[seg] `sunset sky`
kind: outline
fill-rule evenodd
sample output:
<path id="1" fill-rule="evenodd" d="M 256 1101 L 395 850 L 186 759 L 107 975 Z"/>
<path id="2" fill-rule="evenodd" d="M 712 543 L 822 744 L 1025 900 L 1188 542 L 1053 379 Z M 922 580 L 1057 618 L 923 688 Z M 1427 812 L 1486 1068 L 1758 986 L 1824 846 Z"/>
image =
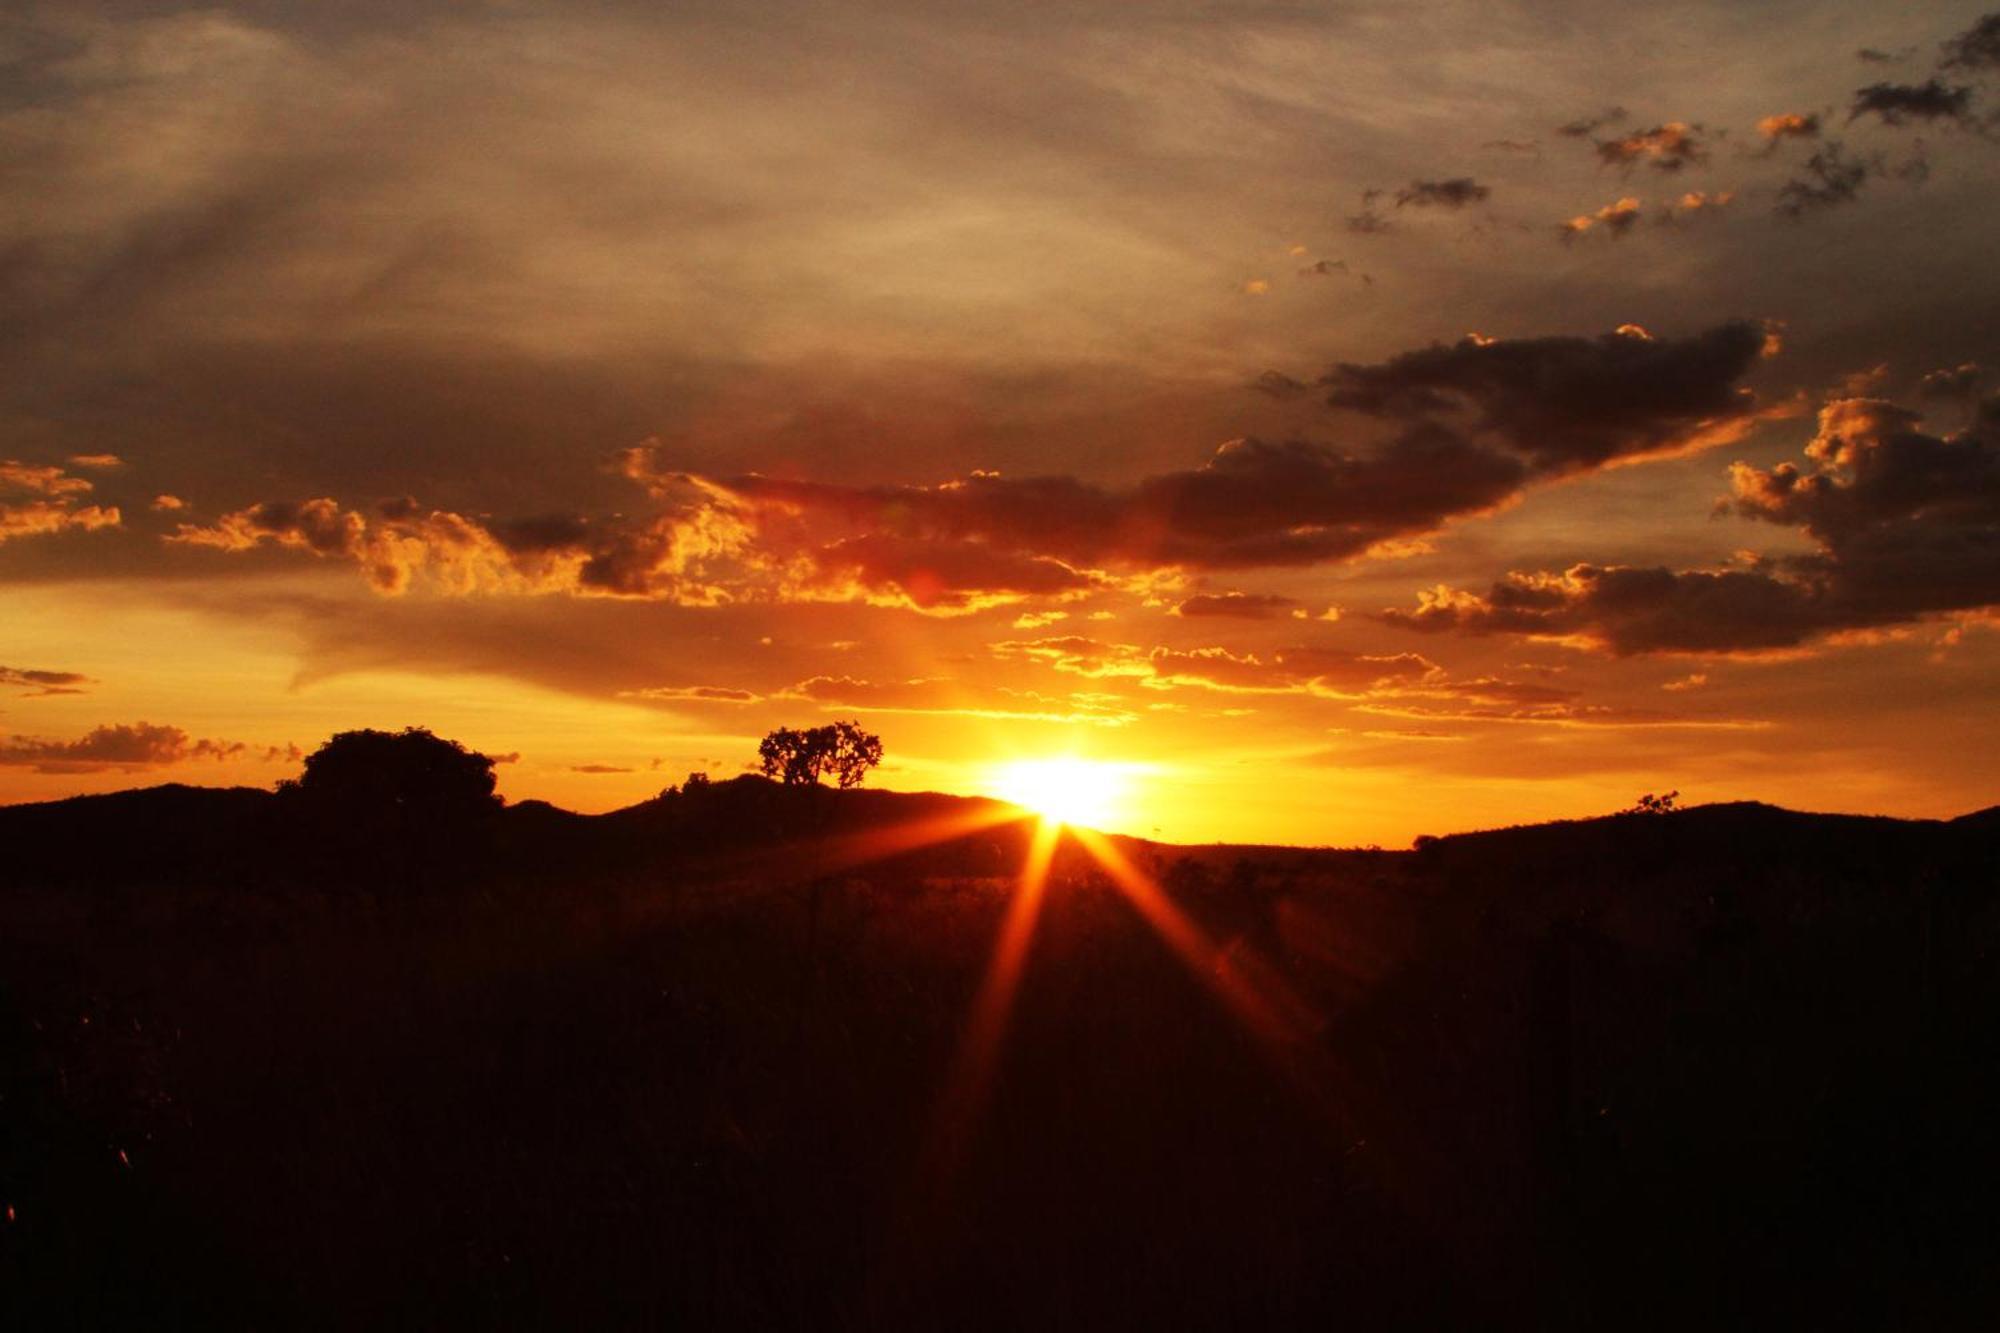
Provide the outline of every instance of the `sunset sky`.
<path id="1" fill-rule="evenodd" d="M 741 772 L 769 727 L 854 716 L 886 742 L 879 786 L 988 793 L 1007 764 L 1066 755 L 1116 764 L 1128 787 L 1112 828 L 1172 840 L 1404 845 L 1413 835 L 1611 811 L 1648 791 L 1910 816 L 1954 816 L 2000 796 L 2000 13 L 1969 3 L 983 4 L 249 3 L 29 3 L 0 38 L 0 802 L 165 782 L 273 784 L 334 730 L 419 724 L 501 758 L 502 793 L 596 811 L 641 800 L 692 771 Z"/>

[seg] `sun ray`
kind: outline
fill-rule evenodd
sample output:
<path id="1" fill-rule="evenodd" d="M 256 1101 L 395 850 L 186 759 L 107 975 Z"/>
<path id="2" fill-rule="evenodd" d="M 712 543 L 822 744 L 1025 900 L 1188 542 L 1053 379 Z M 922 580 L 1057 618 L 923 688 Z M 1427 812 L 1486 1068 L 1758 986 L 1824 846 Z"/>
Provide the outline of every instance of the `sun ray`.
<path id="1" fill-rule="evenodd" d="M 947 1175 L 963 1142 L 984 1109 L 1022 973 L 1046 891 L 1048 877 L 1061 826 L 1052 820 L 1038 822 L 956 1058 L 939 1102 L 930 1170 Z"/>
<path id="2" fill-rule="evenodd" d="M 783 869 L 788 879 L 835 875 L 906 853 L 1011 824 L 1023 824 L 1033 817 L 1013 807 L 993 802 L 980 802 L 972 808 L 799 842 L 727 854 L 703 865 L 711 875 L 771 874 Z"/>
<path id="3" fill-rule="evenodd" d="M 1055 849 L 1063 828 L 1058 822 L 1038 820 L 970 1015 L 934 1107 L 913 1178 L 886 1246 L 887 1260 L 871 1281 L 871 1301 L 880 1302 L 885 1284 L 916 1282 L 928 1259 L 927 1239 L 934 1221 L 946 1207 L 964 1150 L 985 1112 L 1024 966 L 1043 902 Z"/>
<path id="4" fill-rule="evenodd" d="M 1196 923 L 1170 901 L 1163 888 L 1129 859 L 1109 837 L 1090 829 L 1073 829 L 1080 844 L 1198 981 L 1208 988 L 1263 1046 L 1273 1051 L 1290 1050 L 1301 1044 L 1310 1010 L 1267 968 L 1233 962 L 1229 953 L 1214 945 Z"/>

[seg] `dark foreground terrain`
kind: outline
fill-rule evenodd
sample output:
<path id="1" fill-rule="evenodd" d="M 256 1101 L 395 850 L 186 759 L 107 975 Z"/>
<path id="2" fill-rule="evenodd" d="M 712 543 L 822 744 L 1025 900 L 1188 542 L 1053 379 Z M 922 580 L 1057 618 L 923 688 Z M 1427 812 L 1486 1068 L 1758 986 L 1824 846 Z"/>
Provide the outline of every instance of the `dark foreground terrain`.
<path id="1" fill-rule="evenodd" d="M 1077 846 L 1063 845 L 990 1079 L 963 1079 L 968 1027 L 1030 834 L 1011 822 L 881 860 L 904 828 L 980 813 L 948 798 L 785 790 L 747 778 L 588 820 L 531 803 L 444 828 L 303 814 L 270 793 L 169 788 L 0 811 L 0 1327 L 883 1327 L 1989 1327 L 2000 1302 L 1998 818 L 1915 824 L 1725 806 L 1449 838 L 1407 854 L 1120 845 L 1193 923 L 1205 950 L 1179 954 Z M 1235 993 L 1278 1021 L 1262 1026 L 1220 999 Z"/>

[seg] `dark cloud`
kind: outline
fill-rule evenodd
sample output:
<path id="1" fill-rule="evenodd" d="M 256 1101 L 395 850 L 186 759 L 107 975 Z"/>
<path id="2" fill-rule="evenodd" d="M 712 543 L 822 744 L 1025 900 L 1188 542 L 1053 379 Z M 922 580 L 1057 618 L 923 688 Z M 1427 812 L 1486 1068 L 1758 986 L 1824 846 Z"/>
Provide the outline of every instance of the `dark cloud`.
<path id="1" fill-rule="evenodd" d="M 1299 276 L 1307 277 L 1330 276 L 1337 273 L 1346 275 L 1350 270 L 1346 260 L 1330 260 L 1322 259 L 1299 269 Z"/>
<path id="2" fill-rule="evenodd" d="M 1526 155 L 1536 155 L 1541 151 L 1538 141 L 1501 138 L 1485 141 L 1479 147 L 1484 150 Z"/>
<path id="3" fill-rule="evenodd" d="M 1946 84 L 1933 77 L 1921 84 L 1876 83 L 1857 90 L 1850 105 L 1849 122 L 1864 115 L 1874 115 L 1887 125 L 1897 126 L 1913 121 L 1963 123 L 1967 118 L 1973 95 L 1971 87 Z"/>
<path id="4" fill-rule="evenodd" d="M 192 739 L 181 727 L 140 723 L 97 726 L 79 739 L 66 741 L 20 736 L 0 738 L 0 765 L 29 767 L 40 773 L 75 774 L 115 769 L 131 771 L 164 766 L 197 759 L 225 759 L 245 753 L 248 748 L 240 742 Z"/>
<path id="5" fill-rule="evenodd" d="M 1610 165 L 1629 166 L 1642 162 L 1660 171 L 1675 171 L 1706 160 L 1706 148 L 1702 138 L 1702 126 L 1681 122 L 1669 122 L 1614 139 L 1597 141 L 1596 150 L 1601 160 Z"/>
<path id="6" fill-rule="evenodd" d="M 1739 383 L 1766 350 L 1768 334 L 1759 324 L 1736 320 L 1687 338 L 1655 338 L 1632 326 L 1594 338 L 1567 336 L 1512 340 L 1470 337 L 1450 345 L 1435 345 L 1373 365 L 1341 364 L 1326 379 L 1331 404 L 1379 416 L 1423 420 L 1470 420 L 1474 430 L 1497 439 L 1525 458 L 1536 475 L 1562 475 L 1628 457 L 1687 449 L 1738 435 L 1759 415 L 1753 394 Z"/>
<path id="7" fill-rule="evenodd" d="M 1554 132 L 1565 137 L 1578 138 L 1590 137 L 1605 126 L 1622 122 L 1629 113 L 1621 106 L 1613 106 L 1591 117 L 1580 118 L 1557 127 Z"/>
<path id="8" fill-rule="evenodd" d="M 1416 180 L 1396 192 L 1394 197 L 1397 208 L 1409 207 L 1426 208 L 1435 207 L 1455 210 L 1488 200 L 1492 189 L 1466 177 L 1438 180 Z"/>
<path id="9" fill-rule="evenodd" d="M 1175 608 L 1175 614 L 1190 618 L 1226 617 L 1252 619 L 1268 619 L 1289 616 L 1301 607 L 1297 599 L 1273 594 L 1252 594 L 1232 591 L 1220 594 L 1198 594 L 1187 598 Z"/>
<path id="10" fill-rule="evenodd" d="M 1385 218 L 1373 209 L 1364 207 L 1360 212 L 1346 216 L 1344 220 L 1344 227 L 1350 232 L 1363 235 L 1383 233 L 1392 230 L 1392 224 Z"/>
<path id="11" fill-rule="evenodd" d="M 571 772 L 586 775 L 612 775 L 632 773 L 637 770 L 629 767 L 596 763 L 569 766 Z"/>
<path id="12" fill-rule="evenodd" d="M 1883 64 L 1894 63 L 1910 54 L 1907 50 L 1901 53 L 1893 53 L 1870 47 L 1863 47 L 1855 52 L 1856 59 L 1863 63 L 1874 64 Z"/>
<path id="13" fill-rule="evenodd" d="M 1867 165 L 1848 156 L 1839 141 L 1829 141 L 1812 154 L 1803 167 L 1804 174 L 1785 183 L 1778 191 L 1775 212 L 1795 219 L 1853 202 L 1859 195 L 1870 173 Z"/>
<path id="14" fill-rule="evenodd" d="M 20 689 L 33 697 L 78 694 L 85 692 L 83 687 L 97 683 L 89 677 L 75 672 L 15 668 L 0 665 L 0 688 Z"/>
<path id="15" fill-rule="evenodd" d="M 2000 400 L 1988 400 L 1968 430 L 1945 438 L 1921 431 L 1918 414 L 1877 399 L 1844 399 L 1824 407 L 1804 468 L 1786 462 L 1768 470 L 1736 463 L 1729 507 L 1742 516 L 1799 529 L 1817 545 L 1813 553 L 1758 562 L 1744 569 L 1696 570 L 1579 564 L 1562 573 L 1511 573 L 1480 595 L 1441 587 L 1423 595 L 1416 611 L 1386 613 L 1389 622 L 1417 630 L 1515 634 L 1570 640 L 1619 654 L 1749 652 L 1791 648 L 1828 634 L 1900 624 L 1938 613 L 1980 609 L 2000 603 Z"/>
<path id="16" fill-rule="evenodd" d="M 1982 71 L 2000 68 L 2000 11 L 1982 16 L 1972 27 L 1944 42 L 1945 57 L 1941 63 L 1942 68 Z"/>
<path id="17" fill-rule="evenodd" d="M 1841 614 L 1859 625 L 1906 620 L 1928 613 L 1976 608 L 2000 602 L 2000 398 L 1989 398 L 1966 430 L 1945 437 L 1923 431 L 1920 414 L 1878 399 L 1847 399 L 1824 407 L 1817 435 L 1805 450 L 1811 463 L 1806 469 L 1787 463 L 1765 470 L 1738 463 L 1732 470 L 1735 511 L 1745 516 L 1802 529 L 1823 547 L 1820 554 L 1791 561 L 1801 577 L 1815 582 Z"/>
<path id="18" fill-rule="evenodd" d="M 1766 334 L 1754 323 L 1730 323 L 1686 339 L 1654 339 L 1634 328 L 1597 338 L 1469 339 L 1402 355 L 1380 364 L 1340 364 L 1323 379 L 1331 405 L 1395 421 L 1398 433 L 1370 451 L 1357 453 L 1301 441 L 1233 440 L 1198 469 L 1160 474 L 1115 490 L 1063 476 L 1016 478 L 980 473 L 938 486 L 857 487 L 750 475 L 710 483 L 756 512 L 792 515 L 807 526 L 855 529 L 811 557 L 823 568 L 850 567 L 864 581 L 899 584 L 921 566 L 940 594 L 978 586 L 1055 594 L 1088 586 L 1079 571 L 1109 567 L 1219 569 L 1312 564 L 1354 557 L 1386 541 L 1432 530 L 1449 518 L 1493 508 L 1537 480 L 1570 475 L 1619 459 L 1698 448 L 1736 437 L 1761 418 L 1753 396 L 1739 384 L 1766 345 Z"/>
<path id="19" fill-rule="evenodd" d="M 1274 398 L 1289 399 L 1300 397 L 1312 392 L 1312 387 L 1305 382 L 1274 369 L 1263 372 L 1250 386 Z"/>
<path id="20" fill-rule="evenodd" d="M 1969 400 L 1974 397 L 1984 374 L 1982 368 L 1975 363 L 1967 362 L 1954 367 L 1940 369 L 1924 374 L 1918 389 L 1922 397 Z"/>
<path id="21" fill-rule="evenodd" d="M 1705 653 L 1790 647 L 1831 626 L 1808 587 L 1757 571 L 1677 571 L 1663 567 L 1599 566 L 1581 563 L 1560 574 L 1511 572 L 1482 594 L 1439 588 L 1422 595 L 1417 610 L 1384 612 L 1387 622 L 1417 631 L 1521 635 L 1570 641 L 1623 655 L 1659 652 Z"/>
<path id="22" fill-rule="evenodd" d="M 1229 441 L 1201 468 L 1154 475 L 1125 488 L 1105 488 L 1067 476 L 1018 478 L 979 474 L 935 487 L 893 486 L 862 488 L 747 475 L 720 483 L 752 505 L 793 509 L 823 522 L 905 534 L 882 542 L 922 542 L 942 562 L 949 543 L 960 543 L 964 578 L 975 577 L 981 563 L 1028 557 L 1065 565 L 1039 564 L 1039 583 L 1054 591 L 1086 585 L 1076 570 L 1101 567 L 1223 569 L 1312 564 L 1358 556 L 1379 542 L 1434 527 L 1448 517 L 1489 508 L 1514 494 L 1529 473 L 1515 457 L 1439 428 L 1410 429 L 1377 450 L 1360 455 L 1308 442 Z"/>

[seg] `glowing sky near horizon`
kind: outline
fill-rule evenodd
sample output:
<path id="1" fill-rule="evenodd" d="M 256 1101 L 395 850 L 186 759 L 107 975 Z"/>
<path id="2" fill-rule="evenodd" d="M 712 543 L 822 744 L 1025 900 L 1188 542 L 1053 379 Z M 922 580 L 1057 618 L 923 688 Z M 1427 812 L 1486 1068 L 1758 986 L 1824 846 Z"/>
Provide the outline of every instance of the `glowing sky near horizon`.
<path id="1" fill-rule="evenodd" d="M 1903 815 L 1948 816 L 1995 801 L 2000 640 L 2000 280 L 1990 222 L 2000 204 L 2000 22 L 1981 4 L 840 4 L 158 4 L 28 4 L 0 36 L 0 554 L 0 802 L 166 781 L 271 784 L 335 729 L 420 724 L 502 758 L 502 792 L 593 810 L 631 803 L 692 771 L 741 772 L 765 729 L 854 716 L 886 742 L 885 786 L 980 792 L 1007 766 L 1065 757 L 1133 774 L 1116 828 L 1170 839 L 1401 844 L 1414 834 L 1602 812 L 1647 791 Z"/>

